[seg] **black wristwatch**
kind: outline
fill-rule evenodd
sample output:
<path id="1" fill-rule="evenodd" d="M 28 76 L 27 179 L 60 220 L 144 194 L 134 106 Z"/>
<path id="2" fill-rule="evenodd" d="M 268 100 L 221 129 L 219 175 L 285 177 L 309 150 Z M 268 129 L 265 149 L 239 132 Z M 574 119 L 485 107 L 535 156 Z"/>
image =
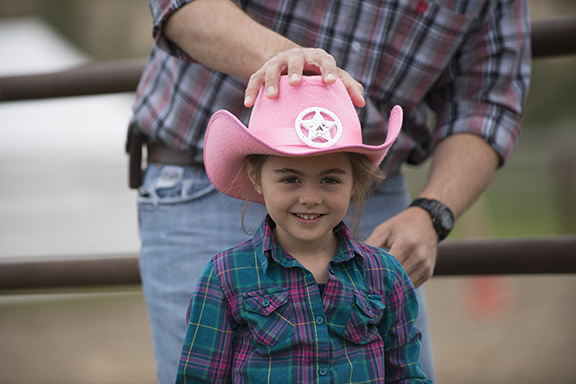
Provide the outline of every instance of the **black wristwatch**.
<path id="1" fill-rule="evenodd" d="M 451 210 L 446 205 L 439 201 L 431 199 L 420 198 L 415 200 L 411 203 L 410 207 L 415 206 L 419 207 L 425 210 L 430 214 L 434 228 L 438 236 L 439 242 L 446 238 L 452 230 L 454 226 L 454 216 Z"/>

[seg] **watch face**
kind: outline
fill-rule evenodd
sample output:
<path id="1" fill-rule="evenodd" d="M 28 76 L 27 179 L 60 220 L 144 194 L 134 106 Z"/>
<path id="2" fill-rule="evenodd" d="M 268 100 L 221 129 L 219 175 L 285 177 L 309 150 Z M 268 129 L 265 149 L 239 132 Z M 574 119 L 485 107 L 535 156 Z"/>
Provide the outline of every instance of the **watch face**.
<path id="1" fill-rule="evenodd" d="M 417 206 L 429 212 L 432 219 L 433 226 L 437 234 L 440 242 L 447 237 L 453 228 L 455 223 L 454 217 L 450 209 L 445 205 L 437 200 L 421 198 L 414 200 L 410 206 Z"/>
<path id="2" fill-rule="evenodd" d="M 452 229 L 452 228 L 454 224 L 454 220 L 450 211 L 449 211 L 445 209 L 440 212 L 440 219 L 442 227 L 448 229 Z"/>

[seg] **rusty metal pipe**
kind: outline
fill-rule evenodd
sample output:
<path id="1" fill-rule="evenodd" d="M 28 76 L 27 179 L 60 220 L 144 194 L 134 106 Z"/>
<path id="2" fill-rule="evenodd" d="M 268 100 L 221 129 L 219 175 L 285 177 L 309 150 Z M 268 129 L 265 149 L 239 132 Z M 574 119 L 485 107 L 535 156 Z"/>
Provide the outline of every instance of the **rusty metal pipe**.
<path id="1" fill-rule="evenodd" d="M 123 254 L 121 255 L 111 255 L 70 258 L 40 258 L 0 260 L 0 290 L 15 289 L 28 289 L 74 287 L 134 285 L 141 284 L 138 266 L 138 258 L 136 254 Z"/>
<path id="2" fill-rule="evenodd" d="M 140 58 L 132 60 L 116 60 L 87 64 L 68 70 L 52 73 L 21 76 L 0 77 L 0 101 L 12 101 L 38 99 L 79 96 L 129 92 L 135 92 L 146 62 Z"/>
<path id="3" fill-rule="evenodd" d="M 439 276 L 461 275 L 534 274 L 549 274 L 576 273 L 576 236 L 556 236 L 552 237 L 512 239 L 472 239 L 443 243 L 439 245 L 437 262 L 434 275 Z"/>
<path id="4" fill-rule="evenodd" d="M 439 247 L 435 276 L 491 275 L 504 274 L 510 275 L 527 274 L 576 274 L 576 236 L 557 236 L 559 237 L 515 239 L 489 239 L 465 240 L 442 243 Z M 138 256 L 133 253 L 126 254 L 56 259 L 22 259 L 0 260 L 0 290 L 30 289 L 72 287 L 136 285 L 141 283 L 138 268 Z"/>
<path id="5" fill-rule="evenodd" d="M 572 54 L 576 54 L 576 15 L 570 15 L 546 20 L 538 20 L 532 22 L 532 31 L 531 36 L 532 42 L 532 58 L 542 58 L 559 56 Z"/>

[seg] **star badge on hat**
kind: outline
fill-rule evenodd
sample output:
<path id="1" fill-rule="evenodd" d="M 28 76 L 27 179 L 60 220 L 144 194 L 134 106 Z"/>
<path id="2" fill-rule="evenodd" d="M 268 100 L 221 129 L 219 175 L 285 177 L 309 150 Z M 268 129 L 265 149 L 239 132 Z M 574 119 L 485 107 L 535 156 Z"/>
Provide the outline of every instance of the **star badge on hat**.
<path id="1" fill-rule="evenodd" d="M 332 112 L 323 108 L 314 107 L 306 109 L 299 114 L 295 122 L 295 129 L 300 139 L 307 145 L 316 148 L 325 148 L 330 147 L 337 143 L 342 134 L 342 124 L 336 115 Z"/>

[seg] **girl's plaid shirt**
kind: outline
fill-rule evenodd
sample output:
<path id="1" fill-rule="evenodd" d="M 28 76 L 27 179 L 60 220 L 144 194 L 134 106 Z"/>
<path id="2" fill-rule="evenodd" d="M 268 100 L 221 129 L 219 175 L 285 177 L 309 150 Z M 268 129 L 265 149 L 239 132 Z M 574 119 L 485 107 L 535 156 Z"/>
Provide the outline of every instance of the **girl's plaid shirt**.
<path id="1" fill-rule="evenodd" d="M 420 349 L 420 332 L 413 324 L 419 312 L 414 289 L 406 273 L 394 257 L 379 249 L 356 243 L 343 222 L 334 229 L 340 240 L 339 249 L 329 267 L 330 277 L 322 296 L 312 274 L 301 266 L 294 258 L 282 251 L 275 239 L 269 223 L 266 219 L 253 238 L 214 257 L 204 271 L 190 304 L 188 316 L 189 321 L 177 377 L 177 383 L 247 383 L 260 382 L 281 383 L 429 383 L 418 360 Z"/>

